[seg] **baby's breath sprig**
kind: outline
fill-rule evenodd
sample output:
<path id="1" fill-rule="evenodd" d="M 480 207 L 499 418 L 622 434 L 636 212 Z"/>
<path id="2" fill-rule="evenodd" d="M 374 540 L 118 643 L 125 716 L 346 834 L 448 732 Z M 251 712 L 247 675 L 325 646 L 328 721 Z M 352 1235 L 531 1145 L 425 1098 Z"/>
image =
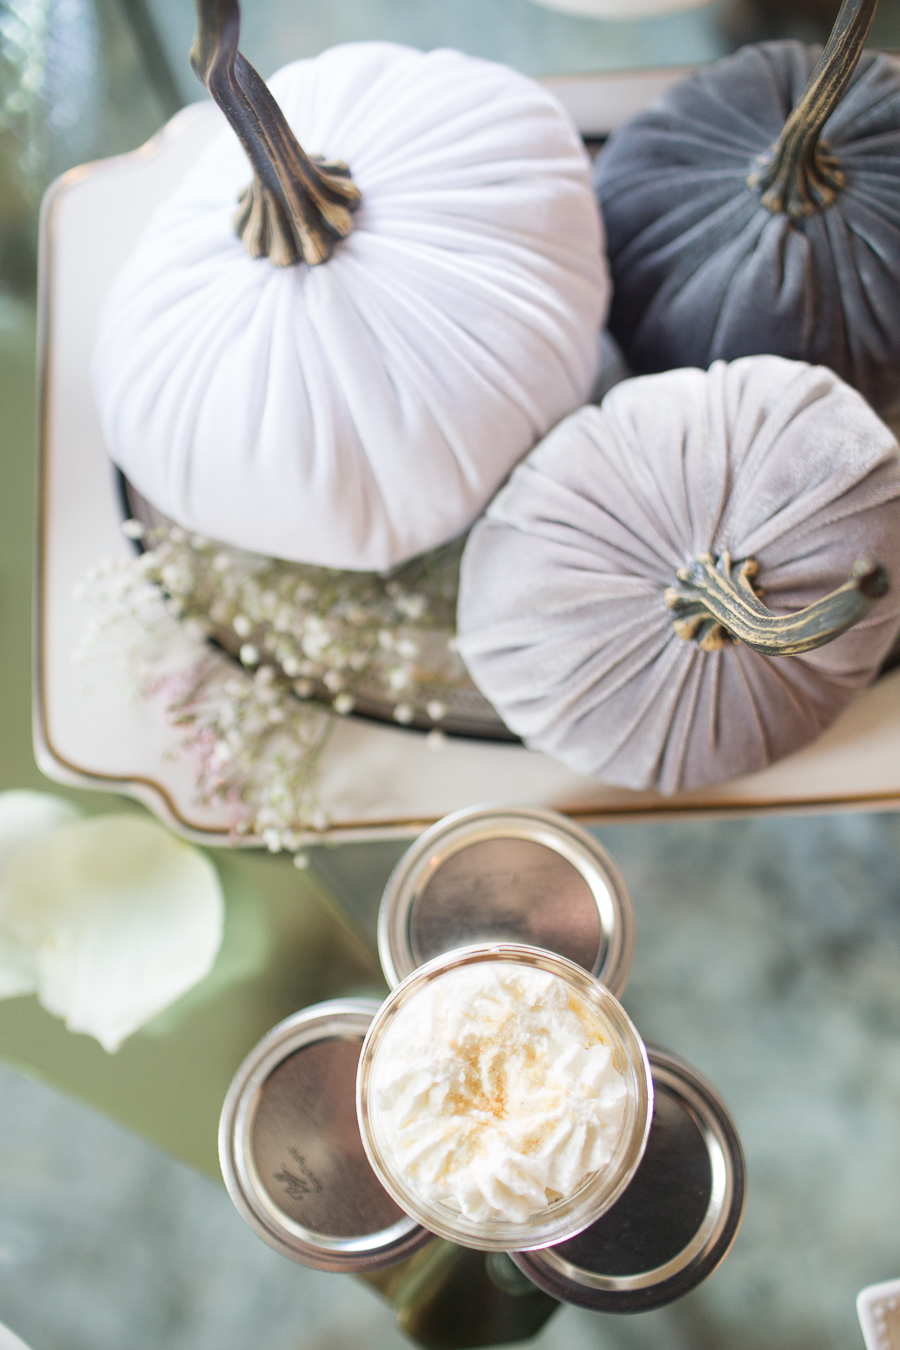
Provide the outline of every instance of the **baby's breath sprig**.
<path id="1" fill-rule="evenodd" d="M 223 547 L 173 526 L 144 532 L 138 522 L 127 522 L 130 534 L 142 531 L 148 560 L 145 575 L 167 593 L 172 611 L 186 621 L 199 622 L 249 670 L 270 664 L 282 672 L 296 697 L 328 703 L 338 715 L 389 705 L 398 724 L 432 727 L 441 724 L 452 692 L 472 685 L 455 648 L 455 608 L 462 540 L 417 559 L 387 576 L 334 570 L 264 558 Z"/>
<path id="2" fill-rule="evenodd" d="M 340 572 L 263 558 L 222 546 L 173 526 L 148 528 L 128 520 L 123 533 L 143 544 L 142 554 L 94 567 L 75 595 L 88 601 L 93 612 L 76 659 L 111 657 L 130 669 L 140 695 L 160 698 L 167 722 L 179 732 L 179 751 L 192 759 L 198 800 L 227 805 L 235 835 L 261 839 L 272 851 L 290 850 L 299 866 L 305 866 L 304 837 L 328 827 L 319 799 L 320 760 L 336 716 L 387 701 L 398 724 L 431 727 L 428 742 L 436 749 L 444 740 L 440 728 L 454 691 L 471 686 L 453 641 L 460 541 L 427 555 L 388 575 Z"/>

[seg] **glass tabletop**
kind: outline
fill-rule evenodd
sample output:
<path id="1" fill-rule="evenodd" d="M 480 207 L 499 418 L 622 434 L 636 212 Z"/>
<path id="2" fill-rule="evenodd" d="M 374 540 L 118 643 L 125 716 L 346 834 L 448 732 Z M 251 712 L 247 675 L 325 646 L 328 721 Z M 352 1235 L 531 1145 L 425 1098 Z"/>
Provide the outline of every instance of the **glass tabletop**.
<path id="1" fill-rule="evenodd" d="M 563 0 L 453 0 L 336 0 L 324 6 L 288 0 L 271 0 L 244 8 L 241 49 L 266 76 L 287 61 L 314 54 L 337 43 L 373 39 L 399 42 L 426 49 L 449 46 L 509 64 L 533 76 L 691 64 L 711 60 L 746 42 L 786 36 L 821 41 L 839 7 L 833 0 L 706 0 L 685 0 L 681 9 L 629 19 L 627 3 L 595 0 L 600 18 L 576 12 L 591 5 Z M 178 0 L 145 0 L 179 85 L 189 98 L 195 98 L 193 78 L 183 59 L 192 37 L 192 9 Z M 900 41 L 900 6 L 883 0 L 872 37 L 873 45 L 888 47 Z"/>

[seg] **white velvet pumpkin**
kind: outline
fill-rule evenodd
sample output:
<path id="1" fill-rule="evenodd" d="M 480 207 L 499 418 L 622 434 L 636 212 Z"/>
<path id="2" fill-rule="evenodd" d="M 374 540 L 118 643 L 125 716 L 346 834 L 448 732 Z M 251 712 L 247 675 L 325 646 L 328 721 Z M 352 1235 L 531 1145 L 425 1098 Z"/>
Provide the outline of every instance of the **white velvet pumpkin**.
<path id="1" fill-rule="evenodd" d="M 338 568 L 385 569 L 452 537 L 470 525 L 514 465 L 550 427 L 585 400 L 596 370 L 598 335 L 607 307 L 608 283 L 598 210 L 591 195 L 587 156 L 567 115 L 539 85 L 506 67 L 445 50 L 423 53 L 387 43 L 358 43 L 286 66 L 269 85 L 304 150 L 347 162 L 363 197 L 353 231 L 325 264 L 280 268 L 249 256 L 232 226 L 237 197 L 252 178 L 248 161 L 232 131 L 225 131 L 151 222 L 105 302 L 94 363 L 95 393 L 110 454 L 145 497 L 184 526 L 257 552 Z"/>

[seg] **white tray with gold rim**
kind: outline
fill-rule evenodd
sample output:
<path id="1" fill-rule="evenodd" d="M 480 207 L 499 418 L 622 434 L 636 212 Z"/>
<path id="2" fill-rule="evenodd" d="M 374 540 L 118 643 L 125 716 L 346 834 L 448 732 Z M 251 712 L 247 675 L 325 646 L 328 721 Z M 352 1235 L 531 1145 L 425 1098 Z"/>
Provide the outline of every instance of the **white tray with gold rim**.
<path id="1" fill-rule="evenodd" d="M 90 391 L 88 374 L 97 318 L 105 293 L 154 207 L 169 194 L 224 121 L 214 105 L 205 101 L 182 110 L 153 140 L 133 153 L 72 170 L 51 186 L 44 204 L 41 247 L 41 369 L 40 484 L 34 723 L 37 762 L 45 774 L 61 783 L 119 791 L 139 799 L 180 832 L 206 843 L 225 842 L 229 831 L 225 810 L 196 802 L 189 765 L 173 755 L 176 734 L 165 726 L 160 706 L 134 698 L 123 675 L 110 665 L 76 666 L 72 658 L 88 616 L 85 607 L 73 598 L 73 587 L 102 559 L 128 553 L 115 486 Z M 833 727 L 812 745 L 757 774 L 671 798 L 614 788 L 571 773 L 553 760 L 515 745 L 449 739 L 436 753 L 421 734 L 350 717 L 339 721 L 323 759 L 321 802 L 332 823 L 327 837 L 343 840 L 410 835 L 451 810 L 483 802 L 553 807 L 584 819 L 613 820 L 776 811 L 900 807 L 900 670 L 858 696 Z M 546 80 L 588 137 L 602 135 L 643 107 L 684 73 L 684 69 Z"/>

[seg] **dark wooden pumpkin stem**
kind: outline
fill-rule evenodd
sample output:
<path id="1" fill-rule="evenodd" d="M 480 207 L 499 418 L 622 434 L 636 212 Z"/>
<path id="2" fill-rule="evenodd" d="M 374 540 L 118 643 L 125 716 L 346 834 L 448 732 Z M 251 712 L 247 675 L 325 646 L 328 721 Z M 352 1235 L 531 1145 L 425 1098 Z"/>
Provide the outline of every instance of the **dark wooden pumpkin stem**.
<path id="1" fill-rule="evenodd" d="M 696 640 L 704 651 L 719 650 L 730 637 L 758 652 L 768 656 L 795 655 L 823 646 L 864 618 L 890 587 L 885 569 L 865 559 L 857 562 L 847 583 L 799 612 L 789 615 L 775 615 L 764 605 L 753 582 L 759 566 L 753 558 L 733 565 L 726 551 L 715 561 L 709 553 L 700 554 L 692 564 L 677 571 L 678 584 L 665 591 L 665 605 L 674 612 L 673 627 L 682 640 Z"/>
<path id="2" fill-rule="evenodd" d="M 844 0 L 827 44 L 800 99 L 792 111 L 776 144 L 748 180 L 749 185 L 760 192 L 763 205 L 774 213 L 784 213 L 794 219 L 801 219 L 829 206 L 845 186 L 845 176 L 837 160 L 821 137 L 822 128 L 840 101 L 861 56 L 877 5 L 877 0 Z"/>
<path id="3" fill-rule="evenodd" d="M 277 266 L 288 266 L 301 261 L 316 265 L 329 259 L 336 243 L 350 233 L 360 197 L 346 164 L 312 159 L 301 149 L 283 114 L 260 76 L 238 51 L 240 12 L 237 0 L 196 0 L 198 27 L 190 57 L 192 67 L 227 118 L 247 154 L 254 171 L 254 180 L 241 197 L 234 223 L 252 257 L 268 256 Z"/>

